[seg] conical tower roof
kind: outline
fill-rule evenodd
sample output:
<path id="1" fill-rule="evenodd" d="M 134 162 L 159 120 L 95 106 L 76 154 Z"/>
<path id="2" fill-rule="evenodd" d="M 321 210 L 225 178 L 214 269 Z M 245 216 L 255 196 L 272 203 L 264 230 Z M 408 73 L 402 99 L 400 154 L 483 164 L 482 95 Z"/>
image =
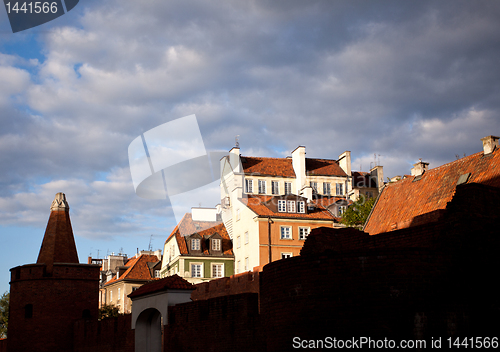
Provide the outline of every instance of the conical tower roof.
<path id="1" fill-rule="evenodd" d="M 38 264 L 46 264 L 51 270 L 53 263 L 79 263 L 79 261 L 71 225 L 69 214 L 69 207 L 64 193 L 57 193 L 51 207 L 51 211 L 44 237 L 37 261 Z"/>

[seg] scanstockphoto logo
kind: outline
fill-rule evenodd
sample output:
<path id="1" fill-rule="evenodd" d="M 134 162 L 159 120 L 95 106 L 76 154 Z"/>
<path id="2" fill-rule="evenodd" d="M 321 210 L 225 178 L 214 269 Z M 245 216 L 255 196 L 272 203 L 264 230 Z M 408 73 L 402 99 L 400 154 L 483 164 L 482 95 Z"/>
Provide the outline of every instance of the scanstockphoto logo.
<path id="1" fill-rule="evenodd" d="M 186 210 L 186 204 L 197 205 L 200 198 L 203 194 L 202 187 L 209 185 L 217 186 L 221 177 L 219 164 L 221 159 L 227 156 L 227 152 L 219 151 L 211 151 L 207 153 L 195 114 L 165 123 L 147 131 L 134 139 L 130 144 L 128 150 L 129 162 L 134 188 L 137 195 L 146 199 L 169 199 L 177 222 L 181 220 Z M 213 201 L 220 200 L 219 193 L 211 194 Z"/>
<path id="2" fill-rule="evenodd" d="M 41 1 L 20 1 L 4 0 L 4 4 L 13 33 L 19 32 L 28 29 L 35 27 L 53 20 L 56 18 L 61 16 L 73 9 L 78 4 L 79 0 L 63 0 Z"/>

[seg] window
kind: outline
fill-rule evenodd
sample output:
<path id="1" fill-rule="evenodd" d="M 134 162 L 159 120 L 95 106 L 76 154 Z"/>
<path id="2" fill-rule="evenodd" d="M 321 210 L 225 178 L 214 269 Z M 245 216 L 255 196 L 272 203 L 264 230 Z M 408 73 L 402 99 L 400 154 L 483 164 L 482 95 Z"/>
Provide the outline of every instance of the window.
<path id="1" fill-rule="evenodd" d="M 275 195 L 279 194 L 279 182 L 277 181 L 271 181 L 272 190 L 272 194 Z"/>
<path id="2" fill-rule="evenodd" d="M 237 248 L 240 248 L 241 246 L 241 240 L 240 236 L 237 236 Z"/>
<path id="3" fill-rule="evenodd" d="M 281 212 L 286 212 L 286 201 L 284 200 L 279 200 L 278 203 L 278 211 Z"/>
<path id="4" fill-rule="evenodd" d="M 221 249 L 221 240 L 219 239 L 212 239 L 212 250 L 216 251 L 220 251 Z"/>
<path id="5" fill-rule="evenodd" d="M 244 270 L 247 271 L 249 270 L 249 259 L 247 256 L 245 259 L 245 266 Z"/>
<path id="6" fill-rule="evenodd" d="M 236 272 L 239 273 L 241 272 L 241 263 L 240 259 L 237 263 Z"/>
<path id="7" fill-rule="evenodd" d="M 202 276 L 202 265 L 200 264 L 191 264 L 191 277 L 197 278 L 201 278 Z"/>
<path id="8" fill-rule="evenodd" d="M 293 256 L 292 253 L 281 253 L 281 259 L 291 258 Z"/>
<path id="9" fill-rule="evenodd" d="M 154 272 L 155 278 L 160 278 L 161 277 L 160 270 L 155 270 L 155 274 Z"/>
<path id="10" fill-rule="evenodd" d="M 281 239 L 292 239 L 292 230 L 290 226 L 281 226 L 280 229 L 280 233 Z"/>
<path id="11" fill-rule="evenodd" d="M 212 264 L 212 277 L 215 278 L 219 278 L 223 277 L 223 272 L 224 272 L 223 268 L 223 264 Z"/>
<path id="12" fill-rule="evenodd" d="M 110 302 L 114 301 L 113 300 L 113 294 L 112 293 L 114 292 L 110 291 Z"/>
<path id="13" fill-rule="evenodd" d="M 247 232 L 249 231 L 245 232 L 245 237 L 244 241 L 245 239 L 245 244 L 248 244 L 249 242 L 249 232 Z"/>
<path id="14" fill-rule="evenodd" d="M 346 206 L 338 206 L 338 216 L 342 216 L 346 210 Z"/>
<path id="15" fill-rule="evenodd" d="M 245 185 L 246 193 L 253 193 L 253 180 L 249 179 L 245 179 Z"/>
<path id="16" fill-rule="evenodd" d="M 317 182 L 310 182 L 310 186 L 313 190 L 314 193 L 317 193 Z"/>
<path id="17" fill-rule="evenodd" d="M 292 183 L 290 182 L 285 182 L 285 194 L 287 194 L 285 195 L 292 194 Z"/>
<path id="18" fill-rule="evenodd" d="M 336 186 L 336 194 L 339 195 L 343 195 L 343 184 L 339 183 L 337 183 Z"/>
<path id="19" fill-rule="evenodd" d="M 295 213 L 296 211 L 296 206 L 295 201 L 287 201 L 287 211 L 290 213 Z"/>
<path id="20" fill-rule="evenodd" d="M 240 209 L 237 209 L 236 212 L 236 220 L 239 221 L 241 216 L 240 215 Z"/>
<path id="21" fill-rule="evenodd" d="M 118 288 L 118 295 L 117 300 L 120 301 L 121 293 L 121 288 Z"/>
<path id="22" fill-rule="evenodd" d="M 194 250 L 200 250 L 200 239 L 196 238 L 192 238 L 194 239 L 191 239 L 191 249 Z"/>
<path id="23" fill-rule="evenodd" d="M 303 201 L 298 201 L 297 204 L 298 209 L 298 213 L 305 213 L 305 202 Z"/>
<path id="24" fill-rule="evenodd" d="M 323 185 L 323 194 L 326 195 L 331 195 L 331 187 L 330 183 L 324 182 Z"/>
<path id="25" fill-rule="evenodd" d="M 308 227 L 299 227 L 299 239 L 304 241 L 310 232 L 310 228 Z"/>
<path id="26" fill-rule="evenodd" d="M 266 181 L 264 180 L 258 180 L 258 193 L 261 194 L 266 194 Z"/>

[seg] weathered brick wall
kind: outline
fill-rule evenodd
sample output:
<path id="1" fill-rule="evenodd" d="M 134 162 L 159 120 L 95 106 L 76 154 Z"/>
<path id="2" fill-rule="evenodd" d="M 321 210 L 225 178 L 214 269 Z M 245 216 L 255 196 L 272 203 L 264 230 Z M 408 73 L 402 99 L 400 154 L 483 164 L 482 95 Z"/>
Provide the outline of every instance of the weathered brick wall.
<path id="1" fill-rule="evenodd" d="M 246 272 L 206 282 L 197 285 L 191 296 L 192 300 L 205 300 L 211 298 L 229 295 L 252 292 L 257 293 L 259 292 L 259 273 L 261 269 L 260 267 L 256 267 L 253 271 Z"/>
<path id="2" fill-rule="evenodd" d="M 114 318 L 108 318 L 100 321 L 94 320 L 80 320 L 74 323 L 74 352 L 134 352 L 134 335 L 135 331 L 131 329 L 131 313 Z"/>
<path id="3" fill-rule="evenodd" d="M 258 295 L 254 292 L 214 298 L 201 301 L 196 301 L 177 305 L 169 308 L 169 324 L 164 329 L 164 351 L 172 352 L 177 351 L 215 351 L 220 352 L 247 351 L 251 352 L 258 351 L 265 351 L 264 340 L 264 335 L 260 328 L 260 318 L 258 310 Z"/>

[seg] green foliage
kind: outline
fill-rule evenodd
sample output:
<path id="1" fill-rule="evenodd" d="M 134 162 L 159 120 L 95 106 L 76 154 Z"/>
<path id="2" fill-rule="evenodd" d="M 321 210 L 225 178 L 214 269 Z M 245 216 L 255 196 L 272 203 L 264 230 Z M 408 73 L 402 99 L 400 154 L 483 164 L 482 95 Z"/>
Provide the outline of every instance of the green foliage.
<path id="1" fill-rule="evenodd" d="M 113 305 L 103 305 L 99 310 L 99 315 L 98 319 L 101 320 L 106 318 L 117 317 L 121 315 L 119 312 L 119 308 Z"/>
<path id="2" fill-rule="evenodd" d="M 341 223 L 347 226 L 354 227 L 362 227 L 366 221 L 375 202 L 375 198 L 371 198 L 367 199 L 362 197 L 355 202 L 351 205 L 347 209 L 342 216 Z"/>
<path id="3" fill-rule="evenodd" d="M 9 314 L 9 301 L 10 293 L 6 292 L 1 296 L 0 301 L 0 338 L 5 338 L 7 337 L 7 333 Z"/>

